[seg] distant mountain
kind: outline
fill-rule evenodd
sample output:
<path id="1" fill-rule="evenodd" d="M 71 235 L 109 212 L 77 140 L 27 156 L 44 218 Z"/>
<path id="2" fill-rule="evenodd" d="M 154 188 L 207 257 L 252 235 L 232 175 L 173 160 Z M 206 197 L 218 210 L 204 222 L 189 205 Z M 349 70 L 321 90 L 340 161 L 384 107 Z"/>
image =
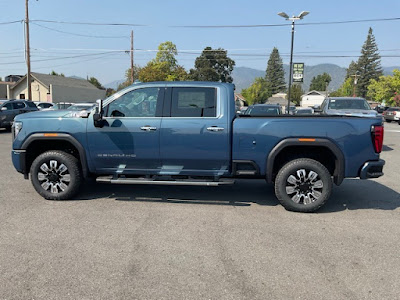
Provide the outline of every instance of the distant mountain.
<path id="1" fill-rule="evenodd" d="M 331 76 L 332 80 L 329 85 L 328 90 L 330 91 L 337 90 L 342 84 L 346 75 L 346 68 L 344 68 L 334 64 L 318 64 L 320 65 L 309 66 L 305 65 L 304 83 L 303 83 L 302 87 L 304 91 L 308 91 L 309 89 L 312 78 L 325 72 Z M 251 85 L 256 77 L 265 77 L 265 71 L 251 68 L 247 67 L 237 67 L 233 69 L 232 75 L 237 92 L 241 92 L 242 89 L 247 88 Z M 109 88 L 117 89 L 118 85 L 126 80 L 122 79 L 120 80 L 116 80 L 104 85 L 104 87 Z M 384 75 L 392 75 L 393 69 L 399 69 L 400 71 L 400 66 L 394 66 L 390 67 L 383 67 Z M 287 75 L 289 72 L 289 65 L 284 65 L 285 76 L 285 80 L 288 81 Z M 79 78 L 74 76 L 72 77 Z"/>
<path id="2" fill-rule="evenodd" d="M 78 76 L 73 75 L 75 76 L 69 76 L 69 78 L 80 79 L 80 80 L 84 80 L 86 79 Z"/>
<path id="3" fill-rule="evenodd" d="M 124 82 L 126 81 L 123 79 L 119 79 L 121 80 L 116 80 L 111 82 L 104 85 L 105 88 L 111 88 L 115 90 L 116 90 L 119 85 Z"/>
<path id="4" fill-rule="evenodd" d="M 384 75 L 393 75 L 393 70 L 396 69 L 400 70 L 400 66 L 392 66 L 390 67 L 383 67 L 383 71 Z"/>
<path id="5" fill-rule="evenodd" d="M 343 82 L 346 74 L 346 69 L 333 64 L 318 64 L 320 65 L 310 66 L 305 65 L 304 83 L 302 85 L 303 91 L 308 91 L 312 78 L 325 72 L 331 75 L 332 81 L 331 80 L 328 90 L 337 90 Z M 232 75 L 234 82 L 236 86 L 236 90 L 240 92 L 241 90 L 250 86 L 253 82 L 256 77 L 265 77 L 265 71 L 244 67 L 238 67 L 233 70 Z M 289 72 L 289 65 L 284 65 L 285 76 L 286 82 L 288 79 L 286 74 L 290 73 Z"/>

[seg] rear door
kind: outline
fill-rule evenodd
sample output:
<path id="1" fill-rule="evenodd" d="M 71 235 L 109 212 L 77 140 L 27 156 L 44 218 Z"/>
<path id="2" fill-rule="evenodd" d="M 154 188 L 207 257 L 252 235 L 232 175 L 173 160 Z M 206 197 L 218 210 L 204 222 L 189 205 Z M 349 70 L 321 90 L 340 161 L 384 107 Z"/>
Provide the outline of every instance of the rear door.
<path id="1" fill-rule="evenodd" d="M 15 115 L 14 116 L 14 111 L 13 107 L 12 102 L 8 102 L 2 106 L 2 109 L 0 113 L 0 124 L 3 126 L 7 126 L 11 125 L 11 123 Z"/>
<path id="2" fill-rule="evenodd" d="M 228 118 L 223 114 L 223 110 L 221 106 L 221 87 L 183 87 L 176 87 L 168 88 L 166 92 L 166 101 L 161 128 L 160 145 L 160 155 L 162 166 L 161 173 L 171 175 L 191 175 L 220 176 L 228 174 L 230 166 L 231 154 L 230 147 Z"/>
<path id="3" fill-rule="evenodd" d="M 13 114 L 12 121 L 16 115 L 26 112 L 26 107 L 24 103 L 25 102 L 20 101 L 16 101 L 12 103 L 13 105 Z"/>

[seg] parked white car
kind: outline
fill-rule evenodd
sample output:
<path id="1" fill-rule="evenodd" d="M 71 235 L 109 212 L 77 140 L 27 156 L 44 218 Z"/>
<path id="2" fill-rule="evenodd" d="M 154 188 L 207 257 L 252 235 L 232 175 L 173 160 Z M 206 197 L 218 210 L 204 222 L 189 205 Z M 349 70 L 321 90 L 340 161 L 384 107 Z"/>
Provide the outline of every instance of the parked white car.
<path id="1" fill-rule="evenodd" d="M 54 103 L 48 102 L 40 102 L 36 101 L 34 102 L 38 109 L 40 110 L 52 108 L 54 105 Z"/>

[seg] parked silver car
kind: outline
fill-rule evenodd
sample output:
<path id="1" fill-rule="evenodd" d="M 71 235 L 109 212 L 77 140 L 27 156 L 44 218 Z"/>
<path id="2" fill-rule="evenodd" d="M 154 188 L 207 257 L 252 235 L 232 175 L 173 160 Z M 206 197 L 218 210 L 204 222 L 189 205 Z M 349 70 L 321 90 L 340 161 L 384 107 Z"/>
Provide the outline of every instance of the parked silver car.
<path id="1" fill-rule="evenodd" d="M 349 97 L 331 97 L 325 99 L 322 104 L 320 109 L 315 111 L 322 114 L 331 115 L 344 115 L 366 117 L 377 117 L 378 115 L 377 111 L 373 110 L 369 105 L 367 101 L 363 98 Z"/>

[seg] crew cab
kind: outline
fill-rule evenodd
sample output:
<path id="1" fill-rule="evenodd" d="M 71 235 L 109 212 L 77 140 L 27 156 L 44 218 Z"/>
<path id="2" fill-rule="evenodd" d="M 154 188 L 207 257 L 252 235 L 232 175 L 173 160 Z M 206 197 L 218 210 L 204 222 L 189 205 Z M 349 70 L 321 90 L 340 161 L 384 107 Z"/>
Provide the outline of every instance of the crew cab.
<path id="1" fill-rule="evenodd" d="M 84 179 L 91 178 L 102 184 L 140 184 L 216 186 L 233 184 L 236 178 L 263 178 L 274 186 L 276 196 L 286 209 L 301 212 L 312 212 L 321 207 L 330 197 L 333 183 L 340 186 L 344 178 L 375 178 L 381 176 L 384 163 L 378 156 L 382 149 L 383 137 L 382 119 L 371 117 L 308 115 L 300 116 L 285 115 L 267 116 L 237 115 L 235 110 L 234 85 L 226 83 L 202 82 L 154 82 L 135 84 L 98 103 L 98 107 L 90 111 L 46 111 L 16 116 L 13 126 L 13 138 L 12 161 L 17 171 L 24 174 L 26 180 L 30 177 L 35 190 L 46 199 L 57 200 L 71 199 L 77 194 Z"/>

